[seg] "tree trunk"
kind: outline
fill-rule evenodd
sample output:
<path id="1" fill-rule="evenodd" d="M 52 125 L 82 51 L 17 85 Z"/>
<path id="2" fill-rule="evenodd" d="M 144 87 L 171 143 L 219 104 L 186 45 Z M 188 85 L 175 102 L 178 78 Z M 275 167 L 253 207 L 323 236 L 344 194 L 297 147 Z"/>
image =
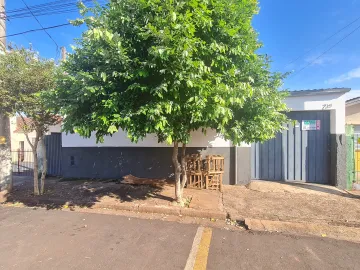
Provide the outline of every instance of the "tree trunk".
<path id="1" fill-rule="evenodd" d="M 38 143 L 40 136 L 38 130 L 34 130 L 36 131 L 36 135 L 34 144 L 33 145 L 29 138 L 28 133 L 25 133 L 25 136 L 28 142 L 32 149 L 34 162 L 34 173 L 33 171 L 34 177 L 34 195 L 38 195 L 40 194 L 39 189 L 39 185 L 38 166 L 38 160 L 37 149 Z M 25 122 L 22 116 L 21 116 L 24 122 L 25 124 Z"/>
<path id="2" fill-rule="evenodd" d="M 45 137 L 44 135 L 40 141 L 40 148 L 42 152 L 42 159 L 43 165 L 41 177 L 41 186 L 40 193 L 43 194 L 44 194 L 45 179 L 47 174 L 47 163 L 46 150 L 45 141 Z"/>
<path id="3" fill-rule="evenodd" d="M 184 142 L 182 145 L 181 162 L 181 167 L 182 181 L 181 186 L 182 192 L 183 194 L 183 190 L 187 182 L 187 178 L 186 161 L 186 145 Z"/>
<path id="4" fill-rule="evenodd" d="M 175 181 L 175 195 L 177 203 L 183 206 L 184 204 L 182 196 L 181 179 L 180 180 L 181 174 L 181 166 L 178 159 L 178 142 L 174 142 L 174 145 L 172 159 L 174 167 Z"/>
<path id="5" fill-rule="evenodd" d="M 34 195 L 39 195 L 39 190 L 38 173 L 38 161 L 37 159 L 38 157 L 36 149 L 33 149 L 34 166 Z"/>

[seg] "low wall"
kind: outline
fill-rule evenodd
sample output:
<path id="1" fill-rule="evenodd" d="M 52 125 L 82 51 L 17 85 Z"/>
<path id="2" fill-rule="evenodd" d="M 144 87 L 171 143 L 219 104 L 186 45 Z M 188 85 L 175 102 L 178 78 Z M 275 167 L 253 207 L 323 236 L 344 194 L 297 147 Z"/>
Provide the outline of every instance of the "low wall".
<path id="1" fill-rule="evenodd" d="M 158 178 L 173 178 L 173 167 L 171 158 L 173 149 L 172 147 L 62 147 L 62 176 L 66 178 L 120 178 L 128 174 L 132 174 L 137 177 Z M 236 184 L 235 175 L 235 147 L 187 147 L 187 154 L 199 153 L 204 157 L 211 154 L 223 155 L 225 158 L 225 171 L 223 181 L 224 184 Z M 247 184 L 250 180 L 250 147 L 238 147 L 238 164 L 237 168 L 238 174 L 238 184 Z"/>

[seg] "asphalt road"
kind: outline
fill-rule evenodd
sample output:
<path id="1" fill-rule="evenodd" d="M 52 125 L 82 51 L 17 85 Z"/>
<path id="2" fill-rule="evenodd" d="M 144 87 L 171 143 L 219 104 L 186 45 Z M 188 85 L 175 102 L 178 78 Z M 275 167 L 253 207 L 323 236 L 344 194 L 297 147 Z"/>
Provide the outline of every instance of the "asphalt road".
<path id="1" fill-rule="evenodd" d="M 360 269 L 360 244 L 323 238 L 293 237 L 275 234 L 257 234 L 246 232 L 234 232 L 216 229 L 207 229 L 208 241 L 195 241 L 199 232 L 198 226 L 194 225 L 152 220 L 145 220 L 118 216 L 38 209 L 6 207 L 0 207 L 0 269 L 156 269 L 184 269 L 185 265 L 189 265 L 190 256 L 195 247 L 199 245 L 198 252 L 207 258 L 207 269 Z M 206 242 L 210 247 L 206 249 Z"/>

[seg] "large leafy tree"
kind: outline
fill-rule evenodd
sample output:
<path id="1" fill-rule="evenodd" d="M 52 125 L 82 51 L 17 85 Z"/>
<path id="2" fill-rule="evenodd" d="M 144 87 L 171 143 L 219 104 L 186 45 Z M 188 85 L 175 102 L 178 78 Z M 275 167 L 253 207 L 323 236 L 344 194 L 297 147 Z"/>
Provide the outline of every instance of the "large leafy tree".
<path id="1" fill-rule="evenodd" d="M 272 74 L 269 70 L 269 60 L 256 52 L 262 46 L 257 40 L 257 34 L 251 26 L 252 16 L 258 12 L 257 0 L 113 0 L 104 8 L 87 9 L 82 3 L 80 6 L 83 17 L 73 22 L 74 26 L 85 23 L 88 29 L 77 42 L 77 46 L 62 67 L 64 71 L 54 98 L 65 117 L 64 130 L 71 132 L 75 131 L 88 138 L 95 131 L 98 141 L 102 141 L 104 136 L 117 132 L 119 128 L 125 130 L 131 140 L 135 142 L 151 133 L 156 134 L 160 142 L 165 141 L 174 146 L 173 158 L 176 186 L 176 200 L 182 204 L 182 190 L 186 180 L 185 159 L 186 145 L 191 139 L 191 131 L 198 130 L 215 129 L 232 143 L 263 141 L 272 138 L 281 128 L 287 117 L 281 112 L 286 110 L 283 100 L 284 93 L 278 91 L 282 78 L 281 74 Z M 178 150 L 180 144 L 182 148 L 180 161 Z"/>
<path id="2" fill-rule="evenodd" d="M 1 112 L 10 115 L 19 115 L 22 119 L 21 124 L 21 128 L 25 135 L 28 142 L 32 149 L 34 162 L 34 194 L 37 195 L 44 192 L 45 177 L 47 172 L 47 168 L 46 149 L 44 143 L 44 137 L 50 126 L 59 122 L 59 117 L 54 114 L 49 110 L 44 98 L 43 94 L 53 89 L 55 85 L 55 76 L 56 66 L 53 60 L 41 58 L 38 53 L 31 49 L 11 47 L 4 53 L 0 54 L 0 96 Z M 38 144 L 42 144 L 43 167 L 40 179 L 40 189 L 39 186 L 38 159 Z M 35 132 L 35 140 L 31 141 L 29 138 L 29 132 Z"/>

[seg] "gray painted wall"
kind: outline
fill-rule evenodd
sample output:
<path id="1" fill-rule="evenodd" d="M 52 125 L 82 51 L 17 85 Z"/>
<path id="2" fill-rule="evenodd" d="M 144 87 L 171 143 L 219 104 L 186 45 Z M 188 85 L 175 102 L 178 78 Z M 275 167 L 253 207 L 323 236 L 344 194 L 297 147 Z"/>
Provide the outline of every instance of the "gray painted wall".
<path id="1" fill-rule="evenodd" d="M 330 168 L 331 172 L 330 183 L 340 188 L 345 189 L 347 188 L 346 169 L 346 150 L 347 152 L 346 143 L 346 134 L 331 134 L 331 164 Z"/>
<path id="2" fill-rule="evenodd" d="M 237 173 L 237 180 L 236 178 L 237 183 L 231 183 L 229 184 L 245 185 L 251 182 L 251 147 L 237 147 L 237 167 L 236 165 Z"/>
<path id="3" fill-rule="evenodd" d="M 62 147 L 62 176 L 66 178 L 120 178 L 128 174 L 132 174 L 138 177 L 159 178 L 173 178 L 173 168 L 171 159 L 172 151 L 172 147 Z M 226 147 L 204 148 L 190 147 L 186 149 L 188 154 L 197 153 L 201 153 L 203 157 L 210 154 L 218 154 L 225 156 L 225 170 L 223 184 L 235 184 L 235 153 L 233 147 Z M 250 173 L 249 164 L 243 160 L 250 159 L 250 155 L 246 157 L 244 152 L 239 148 L 241 158 L 238 164 L 238 172 L 240 172 L 240 182 L 245 182 Z"/>

